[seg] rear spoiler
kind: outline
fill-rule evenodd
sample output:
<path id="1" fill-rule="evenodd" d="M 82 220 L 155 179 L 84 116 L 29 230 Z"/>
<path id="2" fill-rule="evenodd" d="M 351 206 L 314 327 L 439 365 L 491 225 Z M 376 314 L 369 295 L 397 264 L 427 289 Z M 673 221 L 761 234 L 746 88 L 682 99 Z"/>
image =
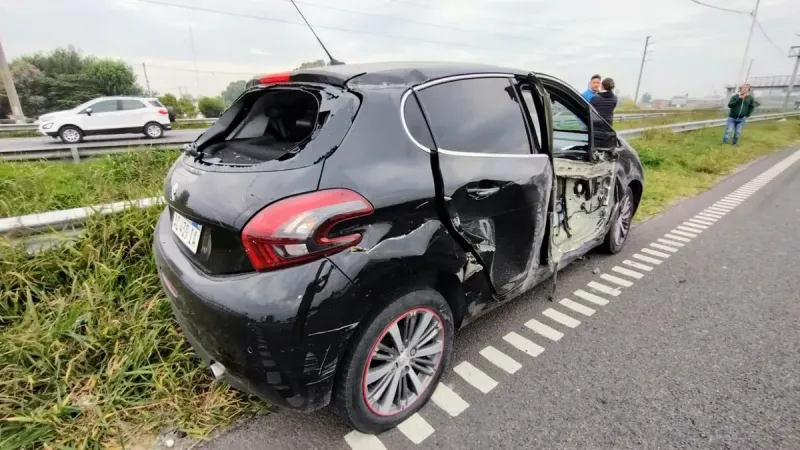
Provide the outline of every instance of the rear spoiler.
<path id="1" fill-rule="evenodd" d="M 341 74 L 335 72 L 327 71 L 323 68 L 318 69 L 304 70 L 301 72 L 290 72 L 269 74 L 254 78 L 247 82 L 246 89 L 262 85 L 282 84 L 296 82 L 319 83 L 344 88 L 347 82 L 351 77 L 344 78 Z"/>

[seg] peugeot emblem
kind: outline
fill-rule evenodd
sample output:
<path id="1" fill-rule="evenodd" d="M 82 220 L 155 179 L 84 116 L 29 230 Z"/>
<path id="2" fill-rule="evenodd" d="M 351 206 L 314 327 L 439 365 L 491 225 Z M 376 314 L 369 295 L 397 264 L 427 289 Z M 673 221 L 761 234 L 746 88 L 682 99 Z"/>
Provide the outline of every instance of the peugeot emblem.
<path id="1" fill-rule="evenodd" d="M 175 183 L 172 185 L 170 198 L 172 202 L 174 202 L 176 198 L 178 190 L 178 183 Z"/>

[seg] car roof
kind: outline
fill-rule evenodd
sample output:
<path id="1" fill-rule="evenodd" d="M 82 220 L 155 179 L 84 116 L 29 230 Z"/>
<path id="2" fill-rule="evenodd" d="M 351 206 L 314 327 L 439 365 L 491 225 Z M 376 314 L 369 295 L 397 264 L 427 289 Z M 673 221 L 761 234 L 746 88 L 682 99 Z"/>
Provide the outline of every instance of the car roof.
<path id="1" fill-rule="evenodd" d="M 154 97 L 132 96 L 105 96 L 101 97 L 97 97 L 91 101 L 106 100 L 122 100 L 126 99 L 147 100 L 158 100 Z"/>
<path id="2" fill-rule="evenodd" d="M 382 79 L 396 83 L 400 80 L 406 84 L 415 84 L 446 77 L 467 74 L 496 73 L 525 75 L 528 71 L 495 65 L 463 62 L 379 62 L 373 63 L 334 65 L 296 70 L 291 72 L 292 79 L 324 82 L 332 84 L 343 85 L 349 81 L 367 75 L 376 75 L 369 78 L 378 82 Z"/>

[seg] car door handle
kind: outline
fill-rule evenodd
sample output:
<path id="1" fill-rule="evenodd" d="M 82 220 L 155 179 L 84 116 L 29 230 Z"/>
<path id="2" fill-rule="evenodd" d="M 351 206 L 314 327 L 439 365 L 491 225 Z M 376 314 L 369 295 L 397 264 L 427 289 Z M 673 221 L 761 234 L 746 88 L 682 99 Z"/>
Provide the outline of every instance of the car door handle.
<path id="1" fill-rule="evenodd" d="M 492 187 L 488 188 L 467 188 L 467 195 L 471 198 L 480 200 L 488 197 L 497 193 L 500 189 L 500 187 Z"/>

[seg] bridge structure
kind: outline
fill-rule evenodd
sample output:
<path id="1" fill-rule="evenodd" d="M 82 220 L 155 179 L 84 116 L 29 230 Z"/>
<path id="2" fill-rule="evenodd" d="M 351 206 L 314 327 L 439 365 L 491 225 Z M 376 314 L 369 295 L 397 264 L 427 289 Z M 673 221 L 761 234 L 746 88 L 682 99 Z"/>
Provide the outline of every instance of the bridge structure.
<path id="1" fill-rule="evenodd" d="M 751 77 L 747 81 L 751 86 L 751 92 L 762 108 L 778 108 L 782 107 L 792 79 L 791 75 L 775 76 Z M 789 103 L 789 108 L 795 108 L 800 107 L 800 80 L 795 80 Z M 726 88 L 727 98 L 730 98 L 736 91 L 738 86 L 729 84 Z"/>

